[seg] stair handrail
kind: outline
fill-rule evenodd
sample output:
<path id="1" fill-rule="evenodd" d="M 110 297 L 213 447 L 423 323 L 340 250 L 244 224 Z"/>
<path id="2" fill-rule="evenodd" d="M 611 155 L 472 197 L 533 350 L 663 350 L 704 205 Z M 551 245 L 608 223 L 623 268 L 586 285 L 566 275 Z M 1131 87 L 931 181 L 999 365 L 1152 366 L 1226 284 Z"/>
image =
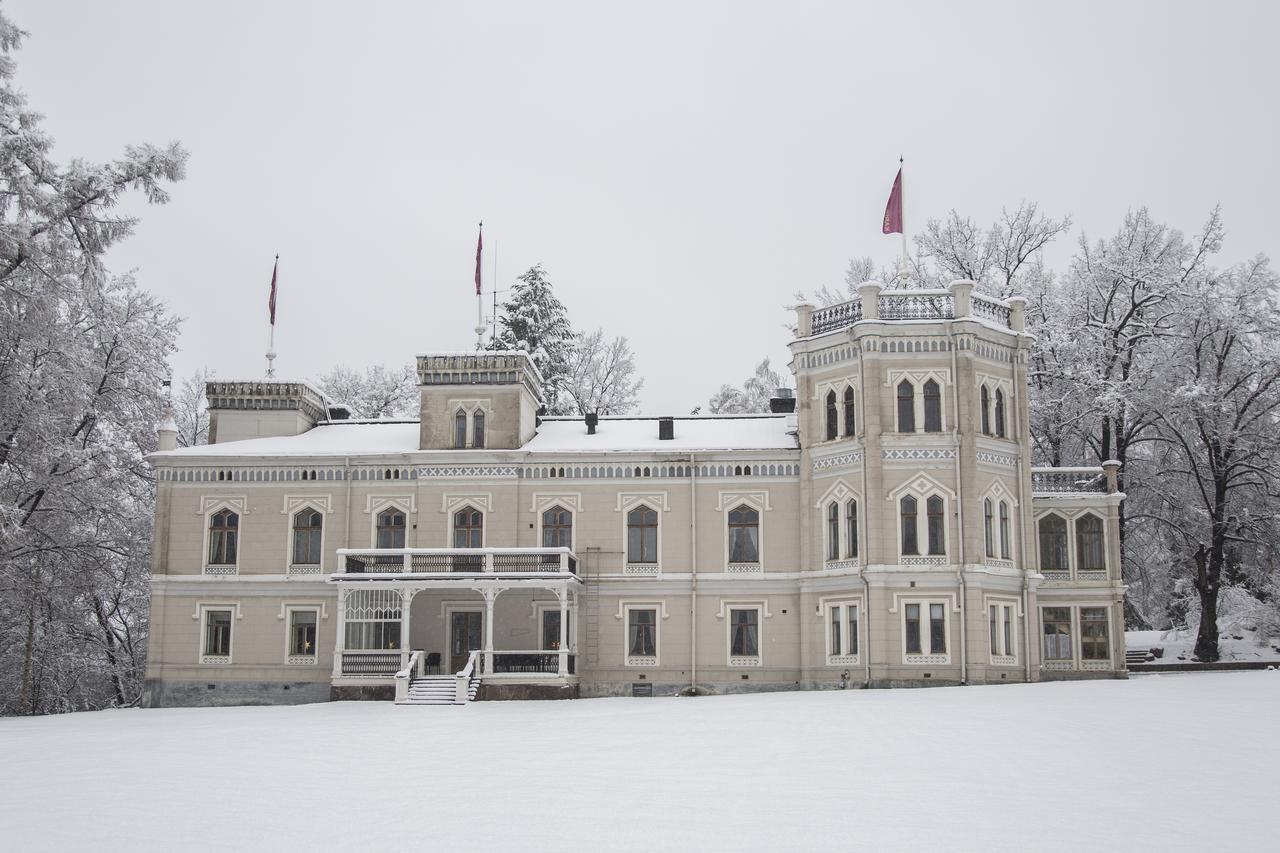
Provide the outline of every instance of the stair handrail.
<path id="1" fill-rule="evenodd" d="M 423 650 L 414 650 L 403 668 L 395 673 L 395 702 L 401 702 L 407 699 L 411 679 L 423 654 Z"/>
<path id="2" fill-rule="evenodd" d="M 470 654 L 466 665 L 463 669 L 455 674 L 455 701 L 459 703 L 466 703 L 469 699 L 469 688 L 471 679 L 475 676 L 478 669 L 482 670 L 483 652 L 479 650 L 472 650 Z"/>

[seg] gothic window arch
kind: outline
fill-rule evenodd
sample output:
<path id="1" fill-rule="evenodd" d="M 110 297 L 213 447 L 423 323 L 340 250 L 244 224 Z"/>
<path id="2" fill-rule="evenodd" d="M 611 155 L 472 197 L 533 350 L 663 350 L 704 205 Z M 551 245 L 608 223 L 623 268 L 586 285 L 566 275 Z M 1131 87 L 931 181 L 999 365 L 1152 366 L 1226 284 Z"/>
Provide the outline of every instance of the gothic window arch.
<path id="1" fill-rule="evenodd" d="M 857 499 L 851 499 L 846 503 L 845 530 L 846 538 L 845 549 L 846 557 L 856 559 L 859 554 L 859 546 L 857 504 Z"/>
<path id="2" fill-rule="evenodd" d="M 291 560 L 292 566 L 313 565 L 318 566 L 321 562 L 321 554 L 323 523 L 323 514 L 313 507 L 305 507 L 293 515 Z"/>
<path id="3" fill-rule="evenodd" d="M 990 498 L 985 498 L 983 502 L 984 537 L 985 547 L 985 555 L 989 558 L 996 558 L 996 552 L 993 503 Z"/>
<path id="4" fill-rule="evenodd" d="M 838 424 L 837 402 L 836 391 L 832 390 L 827 393 L 825 400 L 825 434 L 827 440 L 835 440 L 839 435 Z"/>
<path id="5" fill-rule="evenodd" d="M 237 564 L 238 554 L 238 541 L 239 515 L 231 510 L 224 508 L 212 514 L 209 519 L 208 542 L 208 564 L 216 566 L 228 566 Z"/>
<path id="6" fill-rule="evenodd" d="M 843 395 L 844 436 L 849 437 L 853 436 L 856 432 L 855 409 L 855 394 L 854 389 L 850 386 L 846 386 Z"/>
<path id="7" fill-rule="evenodd" d="M 919 555 L 918 518 L 918 501 L 913 495 L 905 495 L 900 501 L 901 541 L 901 552 L 903 556 Z"/>
<path id="8" fill-rule="evenodd" d="M 573 549 L 573 516 L 570 510 L 557 504 L 543 511 L 541 516 L 542 522 L 542 547 L 563 547 Z"/>
<path id="9" fill-rule="evenodd" d="M 924 420 L 924 431 L 929 432 L 942 432 L 941 396 L 941 389 L 937 381 L 933 379 L 929 379 L 923 384 Z"/>
<path id="10" fill-rule="evenodd" d="M 987 384 L 983 383 L 980 388 L 980 411 L 981 433 L 985 435 L 991 435 L 990 410 L 990 395 Z"/>
<path id="11" fill-rule="evenodd" d="M 995 436 L 999 438 L 1006 438 L 1005 410 L 1005 405 L 1004 394 L 1002 389 L 997 388 L 995 392 L 994 413 Z"/>
<path id="12" fill-rule="evenodd" d="M 655 509 L 642 503 L 627 513 L 627 563 L 632 564 L 658 564 L 658 515 Z"/>
<path id="13" fill-rule="evenodd" d="M 465 410 L 459 409 L 455 412 L 454 421 L 454 440 L 453 444 L 454 448 L 459 449 L 465 448 L 467 444 L 467 416 Z"/>
<path id="14" fill-rule="evenodd" d="M 377 514 L 375 528 L 375 548 L 405 548 L 406 518 L 404 511 L 396 507 L 388 507 Z"/>
<path id="15" fill-rule="evenodd" d="M 1009 504 L 1002 500 L 999 504 L 999 525 L 1000 557 L 1005 560 L 1013 560 L 1011 544 L 1011 524 Z"/>
<path id="16" fill-rule="evenodd" d="M 914 400 L 915 392 L 913 384 L 908 380 L 904 379 L 897 386 L 896 396 L 897 404 L 897 419 L 898 433 L 915 433 L 915 404 Z"/>
<path id="17" fill-rule="evenodd" d="M 1064 571 L 1069 570 L 1067 523 L 1064 517 L 1055 513 L 1050 513 L 1039 520 L 1037 527 L 1041 570 Z"/>
<path id="18" fill-rule="evenodd" d="M 759 546 L 760 542 L 760 514 L 754 507 L 743 504 L 731 509 L 728 515 L 729 555 L 729 562 L 751 564 L 760 562 Z"/>
<path id="19" fill-rule="evenodd" d="M 838 502 L 833 501 L 828 505 L 827 518 L 827 558 L 830 562 L 840 559 L 840 507 Z"/>
<path id="20" fill-rule="evenodd" d="M 1102 518 L 1092 513 L 1086 513 L 1075 519 L 1076 554 L 1077 568 L 1081 570 L 1106 570 L 1104 528 Z"/>
<path id="21" fill-rule="evenodd" d="M 945 555 L 946 551 L 945 520 L 945 503 L 942 497 L 933 494 L 926 501 L 928 554 L 932 556 Z"/>
<path id="22" fill-rule="evenodd" d="M 482 511 L 474 507 L 467 505 L 453 513 L 453 548 L 483 548 L 484 516 Z"/>
<path id="23" fill-rule="evenodd" d="M 473 437 L 472 446 L 476 448 L 484 448 L 486 440 L 486 416 L 482 409 L 477 408 L 472 415 L 472 431 Z"/>

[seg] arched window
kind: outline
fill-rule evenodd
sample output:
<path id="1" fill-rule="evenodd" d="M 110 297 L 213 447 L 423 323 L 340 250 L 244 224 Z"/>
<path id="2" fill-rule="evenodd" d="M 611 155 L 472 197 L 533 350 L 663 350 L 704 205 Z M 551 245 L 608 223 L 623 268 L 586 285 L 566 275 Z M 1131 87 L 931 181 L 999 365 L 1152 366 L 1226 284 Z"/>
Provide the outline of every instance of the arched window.
<path id="1" fill-rule="evenodd" d="M 485 413 L 481 410 L 477 409 L 472 415 L 473 433 L 473 447 L 478 448 L 485 448 Z"/>
<path id="2" fill-rule="evenodd" d="M 984 531 L 985 553 L 988 558 L 993 558 L 996 556 L 994 534 L 993 503 L 989 498 L 984 500 L 983 504 L 984 516 Z"/>
<path id="3" fill-rule="evenodd" d="M 990 416 L 990 397 L 987 385 L 984 383 L 980 389 L 980 411 L 981 433 L 987 435 L 991 435 Z"/>
<path id="4" fill-rule="evenodd" d="M 855 397 L 853 387 L 846 387 L 844 391 L 843 400 L 844 436 L 849 437 L 855 435 Z"/>
<path id="5" fill-rule="evenodd" d="M 897 387 L 897 410 L 898 432 L 906 433 L 915 432 L 914 387 L 911 382 L 904 380 Z"/>
<path id="6" fill-rule="evenodd" d="M 472 507 L 465 507 L 454 514 L 453 548 L 483 548 L 483 513 L 479 510 Z"/>
<path id="7" fill-rule="evenodd" d="M 838 503 L 834 502 L 829 504 L 827 518 L 827 560 L 839 560 L 840 552 L 839 534 L 840 518 L 840 509 Z"/>
<path id="8" fill-rule="evenodd" d="M 1040 569 L 1045 570 L 1056 570 L 1063 571 L 1068 569 L 1067 536 L 1067 527 L 1065 519 L 1054 513 L 1042 518 L 1038 524 L 1040 555 Z"/>
<path id="9" fill-rule="evenodd" d="M 320 565 L 322 522 L 322 513 L 312 508 L 306 508 L 295 514 L 293 521 L 293 541 L 292 564 L 297 565 Z"/>
<path id="10" fill-rule="evenodd" d="M 1004 501 L 999 502 L 999 518 L 1000 532 L 1001 558 L 1007 560 L 1012 560 L 1010 516 L 1009 511 L 1009 505 Z"/>
<path id="11" fill-rule="evenodd" d="M 850 558 L 856 558 L 859 552 L 857 506 L 856 500 L 850 499 L 846 505 L 846 556 Z"/>
<path id="12" fill-rule="evenodd" d="M 1100 517 L 1087 512 L 1075 520 L 1076 547 L 1078 570 L 1102 570 L 1106 568 L 1105 557 L 1103 523 Z"/>
<path id="13" fill-rule="evenodd" d="M 376 524 L 376 548 L 405 548 L 405 516 L 403 512 L 397 509 L 386 509 L 377 515 Z"/>
<path id="14" fill-rule="evenodd" d="M 837 409 L 837 398 L 834 391 L 829 391 L 825 398 L 826 440 L 833 440 L 837 438 L 838 434 Z"/>
<path id="15" fill-rule="evenodd" d="M 728 515 L 729 555 L 729 563 L 759 563 L 759 512 L 749 506 L 741 505 L 730 511 Z"/>
<path id="16" fill-rule="evenodd" d="M 1003 390 L 997 389 L 995 393 L 994 417 L 995 421 L 995 436 L 1003 439 L 1006 435 L 1005 420 L 1005 408 Z"/>
<path id="17" fill-rule="evenodd" d="M 627 516 L 628 539 L 627 563 L 658 563 L 657 542 L 657 512 L 648 506 L 640 506 L 630 511 Z"/>
<path id="18" fill-rule="evenodd" d="M 550 548 L 559 547 L 572 548 L 572 514 L 563 507 L 556 505 L 542 512 L 542 546 Z"/>
<path id="19" fill-rule="evenodd" d="M 213 514 L 210 519 L 209 536 L 209 565 L 233 565 L 237 563 L 238 515 L 227 508 Z"/>
<path id="20" fill-rule="evenodd" d="M 924 383 L 923 389 L 924 409 L 924 428 L 926 432 L 942 432 L 941 399 L 940 387 L 935 380 L 930 379 Z"/>
<path id="21" fill-rule="evenodd" d="M 943 555 L 947 552 L 945 548 L 944 507 L 944 502 L 942 498 L 936 495 L 928 498 L 927 503 L 928 551 L 929 555 Z"/>
<path id="22" fill-rule="evenodd" d="M 901 554 L 906 555 L 919 555 L 917 528 L 918 511 L 916 498 L 909 495 L 903 497 L 900 502 L 901 530 Z"/>
<path id="23" fill-rule="evenodd" d="M 459 410 L 455 413 L 454 424 L 454 448 L 466 448 L 467 418 L 465 411 Z"/>

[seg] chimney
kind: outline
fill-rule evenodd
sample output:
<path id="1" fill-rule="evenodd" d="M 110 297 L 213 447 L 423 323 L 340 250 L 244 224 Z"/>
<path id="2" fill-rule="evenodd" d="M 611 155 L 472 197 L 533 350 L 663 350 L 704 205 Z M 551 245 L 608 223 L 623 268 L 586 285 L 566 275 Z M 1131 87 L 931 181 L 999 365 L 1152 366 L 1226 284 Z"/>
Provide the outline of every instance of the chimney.
<path id="1" fill-rule="evenodd" d="M 659 417 L 659 440 L 673 440 L 674 436 L 674 417 Z"/>
<path id="2" fill-rule="evenodd" d="M 347 405 L 338 403 L 328 405 L 328 420 L 333 421 L 350 419 L 351 415 L 351 410 Z"/>
<path id="3" fill-rule="evenodd" d="M 160 451 L 168 451 L 176 449 L 178 430 L 176 423 L 171 413 L 166 411 L 164 419 L 158 428 L 157 433 L 158 439 L 156 448 Z"/>
<path id="4" fill-rule="evenodd" d="M 588 435 L 595 435 L 598 422 L 598 412 L 591 412 L 584 415 Z"/>
<path id="5" fill-rule="evenodd" d="M 770 399 L 770 412 L 776 414 L 781 413 L 790 414 L 795 412 L 796 402 L 793 389 L 788 388 L 777 388 L 774 397 Z"/>

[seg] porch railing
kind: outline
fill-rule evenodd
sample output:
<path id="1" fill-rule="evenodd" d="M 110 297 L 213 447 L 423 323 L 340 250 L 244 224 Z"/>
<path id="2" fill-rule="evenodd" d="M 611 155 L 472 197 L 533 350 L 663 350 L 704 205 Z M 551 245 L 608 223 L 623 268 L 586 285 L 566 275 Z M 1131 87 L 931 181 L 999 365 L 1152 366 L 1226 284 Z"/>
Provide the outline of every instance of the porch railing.
<path id="1" fill-rule="evenodd" d="M 402 702 L 407 700 L 411 679 L 421 675 L 421 666 L 424 653 L 420 650 L 414 650 L 403 668 L 395 673 L 395 702 Z"/>
<path id="2" fill-rule="evenodd" d="M 343 570 L 340 574 L 471 574 L 577 574 L 577 557 L 567 548 L 407 549 L 338 549 Z"/>
<path id="3" fill-rule="evenodd" d="M 484 652 L 480 650 L 475 650 L 470 653 L 466 666 L 460 671 L 455 674 L 455 702 L 464 703 L 468 702 L 470 697 L 469 690 L 472 677 L 480 677 L 484 671 Z"/>
<path id="4" fill-rule="evenodd" d="M 346 676 L 379 676 L 388 677 L 395 676 L 403 667 L 405 659 L 404 653 L 400 650 L 372 651 L 351 651 L 343 650 L 341 654 L 341 675 Z"/>
<path id="5" fill-rule="evenodd" d="M 496 675 L 524 675 L 535 674 L 555 676 L 561 672 L 560 665 L 561 652 L 555 651 L 494 651 L 492 673 Z M 566 659 L 565 672 L 570 675 L 576 674 L 576 653 L 564 652 Z"/>

